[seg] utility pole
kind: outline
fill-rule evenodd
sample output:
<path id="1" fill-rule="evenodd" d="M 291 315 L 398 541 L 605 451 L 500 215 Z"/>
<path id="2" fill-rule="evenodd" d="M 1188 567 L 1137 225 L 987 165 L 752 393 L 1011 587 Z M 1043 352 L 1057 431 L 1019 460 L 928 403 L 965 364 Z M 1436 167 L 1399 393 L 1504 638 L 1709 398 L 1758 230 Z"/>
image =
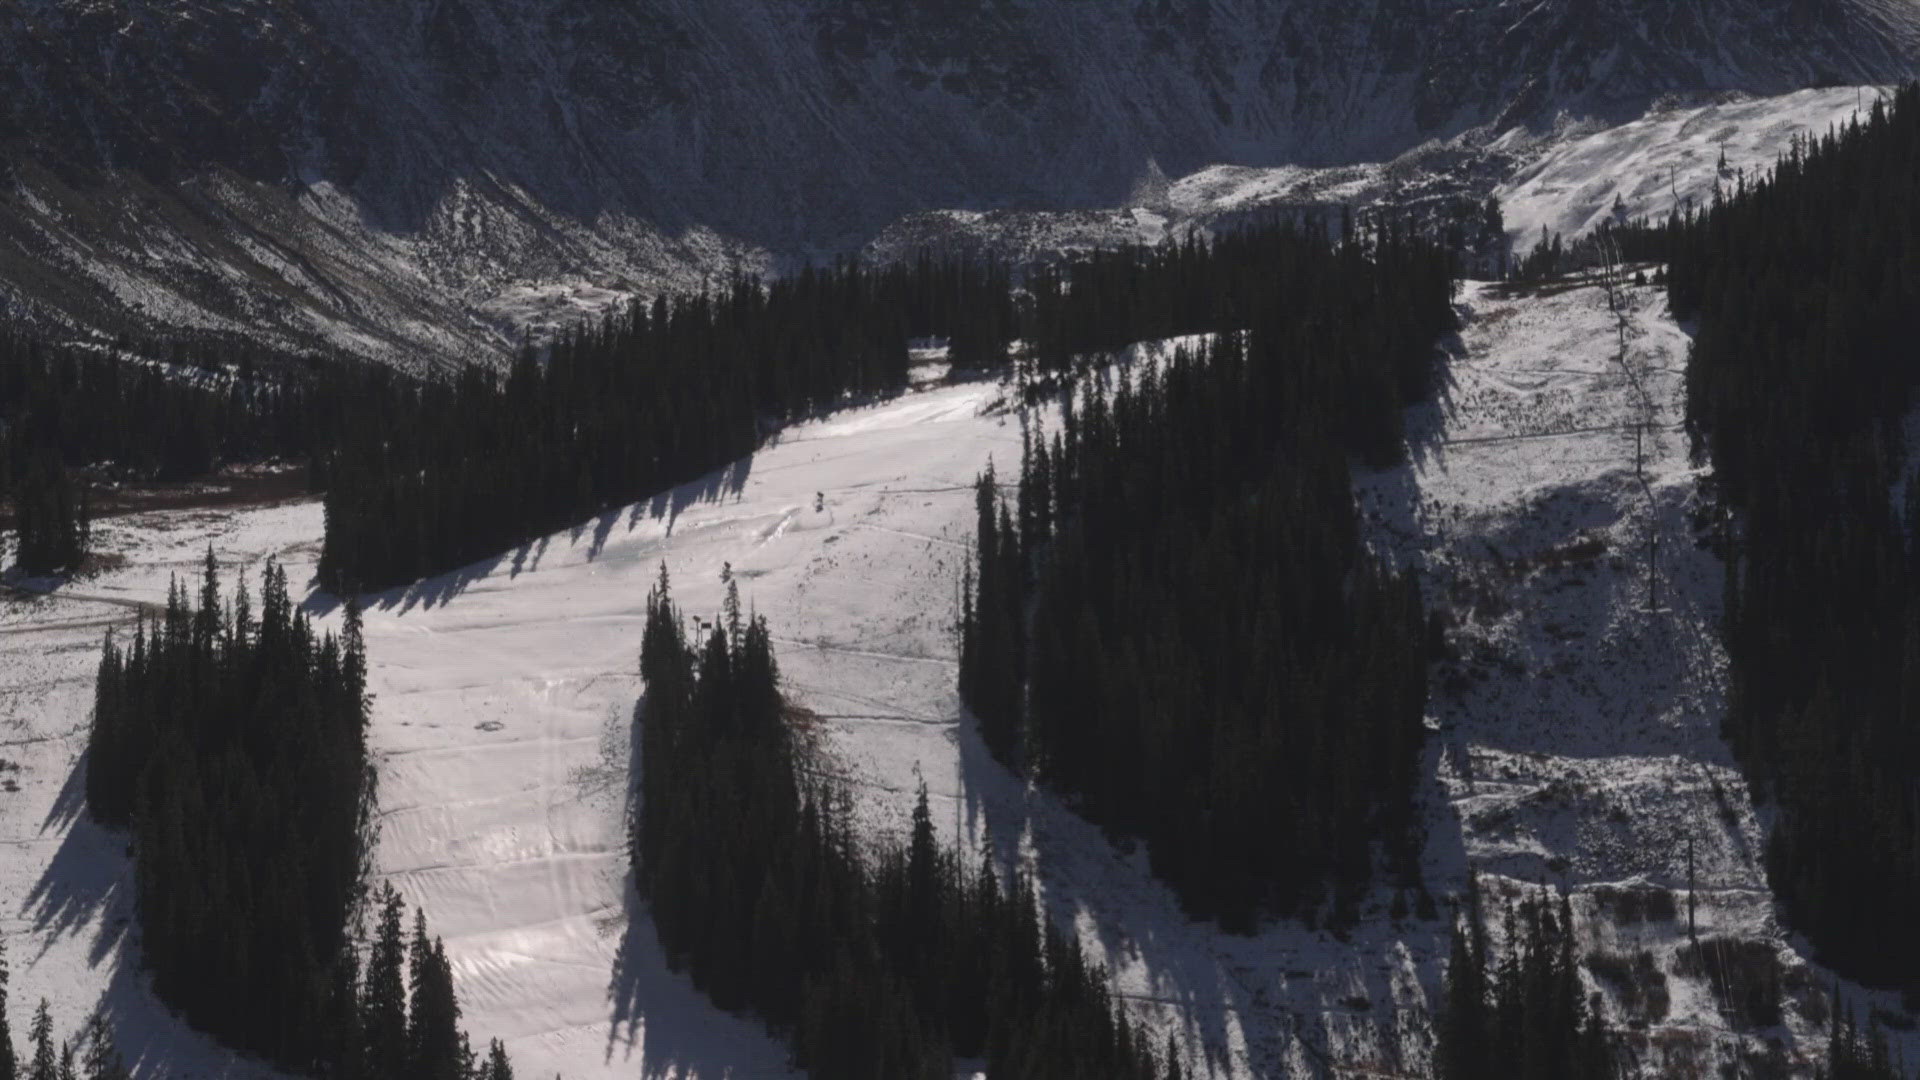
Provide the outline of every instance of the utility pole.
<path id="1" fill-rule="evenodd" d="M 1691 833 L 1688 838 L 1688 915 L 1689 939 L 1697 951 L 1698 945 L 1696 917 L 1694 839 Z"/>

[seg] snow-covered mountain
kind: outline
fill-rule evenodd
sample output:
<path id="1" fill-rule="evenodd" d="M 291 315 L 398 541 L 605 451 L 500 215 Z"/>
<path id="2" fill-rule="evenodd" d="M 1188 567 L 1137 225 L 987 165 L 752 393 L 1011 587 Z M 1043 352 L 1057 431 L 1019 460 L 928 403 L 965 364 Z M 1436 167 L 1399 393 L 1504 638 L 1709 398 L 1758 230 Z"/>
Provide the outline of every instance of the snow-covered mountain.
<path id="1" fill-rule="evenodd" d="M 1255 167 L 1388 161 L 1419 145 L 1482 128 L 1549 130 L 1571 118 L 1626 121 L 1663 98 L 1892 81 L 1917 70 L 1920 6 L 1909 0 L 1030 0 L 438 0 L 15 0 L 0 16 L 0 301 L 53 322 L 114 331 L 173 327 L 267 334 L 289 345 L 335 347 L 403 364 L 500 355 L 525 328 L 597 306 L 612 294 L 857 247 L 900 216 L 933 209 L 1098 208 L 1124 204 L 1150 158 L 1178 177 L 1219 163 Z"/>

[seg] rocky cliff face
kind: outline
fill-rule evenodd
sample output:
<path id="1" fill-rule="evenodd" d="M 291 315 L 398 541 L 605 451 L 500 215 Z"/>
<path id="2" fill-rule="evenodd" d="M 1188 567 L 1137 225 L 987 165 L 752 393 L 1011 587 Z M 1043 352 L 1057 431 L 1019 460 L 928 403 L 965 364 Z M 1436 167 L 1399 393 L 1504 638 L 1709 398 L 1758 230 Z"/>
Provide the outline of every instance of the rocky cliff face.
<path id="1" fill-rule="evenodd" d="M 1425 141 L 1489 125 L 1549 127 L 1560 117 L 1627 118 L 1662 96 L 1902 79 L 1915 69 L 1917 4 L 1891 0 L 420 0 L 14 0 L 0 17 L 0 296 L 48 321 L 121 330 L 176 324 L 214 332 L 262 331 L 294 345 L 338 347 L 399 362 L 497 355 L 527 321 L 557 317 L 612 290 L 853 247 L 901 215 L 934 207 L 1099 207 L 1121 202 L 1150 157 L 1176 176 L 1215 162 L 1332 164 L 1390 158 Z"/>

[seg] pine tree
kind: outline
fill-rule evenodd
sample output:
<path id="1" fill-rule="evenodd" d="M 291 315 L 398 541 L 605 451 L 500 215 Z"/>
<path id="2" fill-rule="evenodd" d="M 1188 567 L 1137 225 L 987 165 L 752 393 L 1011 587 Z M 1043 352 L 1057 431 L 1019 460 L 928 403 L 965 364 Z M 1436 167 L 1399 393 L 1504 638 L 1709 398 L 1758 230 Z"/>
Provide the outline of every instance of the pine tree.
<path id="1" fill-rule="evenodd" d="M 29 1080 L 58 1080 L 59 1058 L 54 1043 L 48 999 L 42 998 L 30 1026 L 29 1037 L 33 1053 L 27 1076 Z"/>
<path id="2" fill-rule="evenodd" d="M 130 1072 L 114 1042 L 113 1037 L 102 1014 L 96 1013 L 88 1022 L 83 1040 L 84 1050 L 82 1074 L 86 1080 L 130 1080 Z"/>
<path id="3" fill-rule="evenodd" d="M 428 938 L 424 911 L 416 911 L 414 935 L 409 950 L 409 977 L 411 996 L 411 1014 L 409 1022 L 410 1075 L 425 1080 L 463 1080 L 467 1064 L 458 1025 L 459 1013 L 449 965 L 441 941 Z"/>
<path id="4" fill-rule="evenodd" d="M 503 1043 L 496 1037 L 491 1041 L 487 1057 L 481 1068 L 481 1080 L 513 1080 L 513 1070 Z"/>
<path id="5" fill-rule="evenodd" d="M 4 937 L 0 937 L 0 1080 L 16 1080 L 18 1067 L 8 1016 L 8 989 L 10 973 L 6 958 Z"/>
<path id="6" fill-rule="evenodd" d="M 390 1077 L 409 1074 L 409 1035 L 406 995 L 407 942 L 402 931 L 405 904 L 390 882 L 384 885 L 378 901 L 378 919 L 362 990 L 361 1025 L 365 1047 L 362 1063 L 368 1077 Z"/>

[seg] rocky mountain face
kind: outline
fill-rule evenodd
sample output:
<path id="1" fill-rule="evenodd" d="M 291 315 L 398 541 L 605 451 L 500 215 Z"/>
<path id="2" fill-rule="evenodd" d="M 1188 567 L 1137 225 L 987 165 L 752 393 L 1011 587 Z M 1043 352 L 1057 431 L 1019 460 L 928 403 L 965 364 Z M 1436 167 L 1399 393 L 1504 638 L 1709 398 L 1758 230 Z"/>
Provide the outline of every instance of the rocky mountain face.
<path id="1" fill-rule="evenodd" d="M 216 334 L 260 333 L 293 347 L 340 349 L 408 365 L 500 356 L 528 326 L 561 320 L 625 289 L 697 284 L 702 276 L 852 249 L 901 216 L 933 208 L 1098 208 L 1121 204 L 1151 158 L 1176 177 L 1212 163 L 1329 165 L 1389 159 L 1423 143 L 1478 129 L 1550 128 L 1562 118 L 1626 119 L 1660 98 L 1904 79 L 1920 59 L 1920 5 L 1910 0 L 419 0 L 12 0 L 0 14 L 0 304 L 53 324 L 136 333 L 169 326 Z"/>

